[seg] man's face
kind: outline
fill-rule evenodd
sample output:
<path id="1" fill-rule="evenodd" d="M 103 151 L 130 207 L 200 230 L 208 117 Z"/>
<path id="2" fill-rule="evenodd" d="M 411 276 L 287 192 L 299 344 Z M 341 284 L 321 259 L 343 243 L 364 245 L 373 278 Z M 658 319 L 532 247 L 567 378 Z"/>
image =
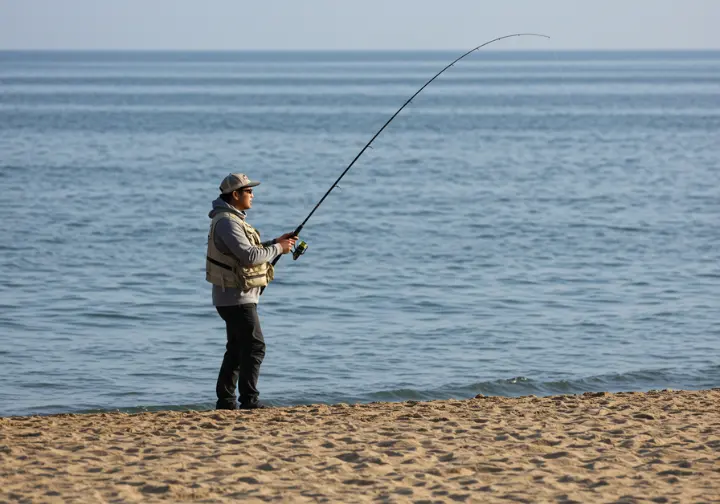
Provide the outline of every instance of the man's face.
<path id="1" fill-rule="evenodd" d="M 233 192 L 233 199 L 235 208 L 242 210 L 246 210 L 252 208 L 252 201 L 254 197 L 253 190 L 252 188 L 241 188 Z"/>

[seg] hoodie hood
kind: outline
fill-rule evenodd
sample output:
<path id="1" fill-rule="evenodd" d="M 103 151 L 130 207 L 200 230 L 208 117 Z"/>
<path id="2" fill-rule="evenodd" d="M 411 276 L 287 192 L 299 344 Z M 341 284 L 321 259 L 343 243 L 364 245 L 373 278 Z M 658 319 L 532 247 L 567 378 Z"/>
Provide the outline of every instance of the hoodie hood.
<path id="1" fill-rule="evenodd" d="M 212 202 L 212 209 L 207 216 L 212 219 L 218 214 L 225 212 L 233 213 L 239 217 L 244 220 L 247 214 L 243 211 L 238 210 L 228 203 L 224 201 L 221 197 L 219 197 Z"/>

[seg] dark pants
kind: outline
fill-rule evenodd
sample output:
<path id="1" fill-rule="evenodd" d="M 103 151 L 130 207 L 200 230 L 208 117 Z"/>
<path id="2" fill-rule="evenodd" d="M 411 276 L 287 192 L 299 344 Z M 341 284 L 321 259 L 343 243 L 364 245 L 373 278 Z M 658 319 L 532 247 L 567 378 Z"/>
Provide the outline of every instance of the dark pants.
<path id="1" fill-rule="evenodd" d="M 218 399 L 216 408 L 231 409 L 236 408 L 235 392 L 237 387 L 239 394 L 239 400 L 242 405 L 249 405 L 257 403 L 259 394 L 257 387 L 260 367 L 265 355 L 265 344 L 257 312 L 257 307 L 255 303 L 236 306 L 227 306 L 215 307 L 226 324 L 227 340 L 226 350 L 218 378 L 216 389 Z"/>

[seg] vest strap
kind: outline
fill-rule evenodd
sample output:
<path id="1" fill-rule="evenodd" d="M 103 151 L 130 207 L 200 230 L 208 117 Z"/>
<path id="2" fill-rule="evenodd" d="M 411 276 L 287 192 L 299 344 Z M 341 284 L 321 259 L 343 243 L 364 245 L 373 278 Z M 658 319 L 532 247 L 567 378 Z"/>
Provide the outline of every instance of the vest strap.
<path id="1" fill-rule="evenodd" d="M 233 268 L 230 266 L 214 259 L 209 256 L 206 256 L 206 259 L 213 264 L 220 267 L 233 272 Z"/>

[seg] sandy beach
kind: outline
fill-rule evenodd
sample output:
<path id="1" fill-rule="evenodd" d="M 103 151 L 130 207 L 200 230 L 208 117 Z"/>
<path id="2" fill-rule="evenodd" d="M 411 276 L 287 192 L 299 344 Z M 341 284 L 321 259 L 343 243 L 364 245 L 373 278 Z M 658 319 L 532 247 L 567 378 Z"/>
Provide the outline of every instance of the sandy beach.
<path id="1" fill-rule="evenodd" d="M 291 502 L 720 502 L 720 389 L 701 391 L 668 391 L 641 393 L 595 393 L 548 397 L 478 397 L 467 400 L 391 403 L 318 405 L 250 411 L 229 411 L 79 414 L 0 418 L 0 456 L 2 461 L 0 501 L 29 502 L 281 501 Z"/>

